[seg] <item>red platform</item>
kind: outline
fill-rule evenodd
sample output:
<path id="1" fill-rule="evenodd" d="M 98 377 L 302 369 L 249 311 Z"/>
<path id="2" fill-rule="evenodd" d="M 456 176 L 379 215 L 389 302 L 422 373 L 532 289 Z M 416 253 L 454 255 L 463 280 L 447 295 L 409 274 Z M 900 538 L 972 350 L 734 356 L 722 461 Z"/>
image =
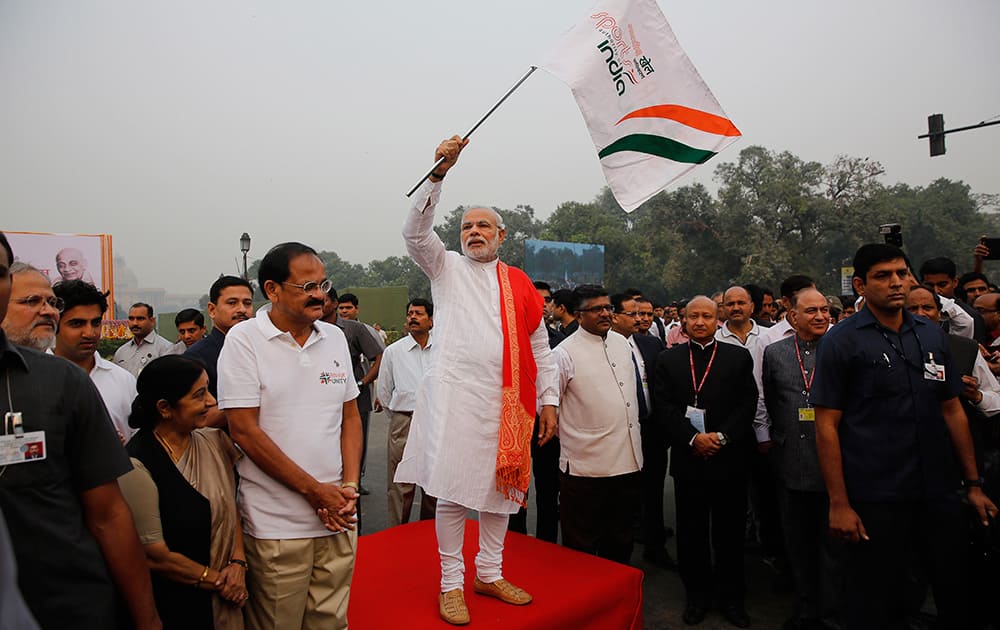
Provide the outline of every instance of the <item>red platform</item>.
<path id="1" fill-rule="evenodd" d="M 464 551 L 466 566 L 465 592 L 473 629 L 534 630 L 584 629 L 605 630 L 642 630 L 642 572 L 637 569 L 574 551 L 527 536 L 510 532 L 506 535 L 504 557 L 504 576 L 533 595 L 533 602 L 526 606 L 514 606 L 473 593 L 472 582 L 475 575 L 474 558 L 478 548 L 478 523 L 469 519 L 466 523 Z M 452 627 L 439 618 L 437 598 L 440 581 L 440 567 L 433 521 L 420 521 L 360 537 L 349 605 L 349 623 L 352 630 L 444 628 Z"/>

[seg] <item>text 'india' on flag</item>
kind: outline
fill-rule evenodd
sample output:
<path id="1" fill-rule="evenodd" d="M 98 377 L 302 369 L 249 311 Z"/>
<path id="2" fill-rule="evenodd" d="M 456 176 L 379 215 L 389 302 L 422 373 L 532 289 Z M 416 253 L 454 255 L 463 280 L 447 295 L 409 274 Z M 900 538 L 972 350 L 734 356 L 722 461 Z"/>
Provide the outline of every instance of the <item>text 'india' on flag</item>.
<path id="1" fill-rule="evenodd" d="M 608 183 L 619 205 L 630 212 L 684 174 L 713 157 L 741 135 L 727 116 L 679 44 L 655 0 L 600 0 L 585 18 L 564 34 L 541 66 L 570 86 L 595 144 Z"/>

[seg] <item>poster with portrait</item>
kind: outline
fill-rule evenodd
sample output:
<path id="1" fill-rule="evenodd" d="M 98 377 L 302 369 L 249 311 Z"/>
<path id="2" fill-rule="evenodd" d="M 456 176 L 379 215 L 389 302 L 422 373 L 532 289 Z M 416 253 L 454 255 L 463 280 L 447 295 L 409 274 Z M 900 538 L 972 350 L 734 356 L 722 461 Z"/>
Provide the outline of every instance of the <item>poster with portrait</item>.
<path id="1" fill-rule="evenodd" d="M 14 261 L 27 263 L 37 268 L 55 284 L 62 281 L 79 279 L 93 284 L 103 291 L 108 291 L 109 308 L 105 316 L 113 318 L 113 277 L 112 236 L 108 234 L 66 234 L 4 231 L 14 252 Z"/>

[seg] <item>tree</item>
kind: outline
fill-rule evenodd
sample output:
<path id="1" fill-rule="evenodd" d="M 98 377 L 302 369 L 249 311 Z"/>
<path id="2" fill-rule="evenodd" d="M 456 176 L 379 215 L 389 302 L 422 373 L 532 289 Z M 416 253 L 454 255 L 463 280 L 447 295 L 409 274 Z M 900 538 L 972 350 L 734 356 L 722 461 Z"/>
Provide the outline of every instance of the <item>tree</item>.
<path id="1" fill-rule="evenodd" d="M 369 263 L 367 270 L 367 275 L 371 281 L 373 286 L 407 286 L 409 299 L 422 298 L 430 299 L 430 281 L 420 268 L 408 257 L 393 256 L 382 260 L 375 260 Z"/>
<path id="2" fill-rule="evenodd" d="M 740 251 L 724 251 L 720 207 L 703 185 L 695 184 L 659 194 L 635 211 L 633 236 L 641 241 L 641 249 L 649 254 L 649 259 L 643 263 L 653 274 L 649 281 L 641 286 L 655 301 L 662 302 L 712 292 L 712 288 L 719 288 L 739 271 Z"/>
<path id="3" fill-rule="evenodd" d="M 924 188 L 912 188 L 904 184 L 897 184 L 890 189 L 893 205 L 902 212 L 904 246 L 916 271 L 923 261 L 933 257 L 943 256 L 952 259 L 962 269 L 967 267 L 971 251 L 980 236 L 987 231 L 988 222 L 985 214 L 978 212 L 978 207 L 968 185 L 941 178 Z"/>
<path id="4" fill-rule="evenodd" d="M 775 153 L 757 145 L 740 151 L 738 162 L 721 164 L 716 170 L 716 179 L 721 183 L 719 197 L 722 208 L 721 225 L 723 251 L 738 252 L 741 263 L 739 273 L 732 279 L 738 283 L 753 282 L 773 287 L 793 271 L 815 275 L 820 269 L 815 254 L 830 226 L 832 215 L 829 202 L 820 193 L 824 169 L 818 162 L 806 162 L 788 152 Z M 809 269 L 800 268 L 804 263 Z"/>
<path id="5" fill-rule="evenodd" d="M 700 183 L 659 193 L 630 214 L 623 211 L 607 187 L 590 202 L 566 201 L 544 221 L 538 219 L 533 208 L 522 204 L 511 210 L 494 209 L 502 215 L 508 232 L 499 254 L 506 263 L 523 268 L 527 238 L 603 245 L 605 262 L 603 284 L 613 291 L 634 285 L 658 302 L 712 292 L 735 283 L 753 282 L 775 288 L 789 274 L 802 273 L 815 278 L 823 291 L 839 293 L 841 265 L 848 264 L 861 243 L 879 241 L 878 225 L 895 222 L 903 225 L 904 247 L 915 265 L 935 255 L 953 258 L 961 270 L 967 267 L 974 244 L 981 234 L 1000 236 L 1000 196 L 973 194 L 965 183 L 940 179 L 923 188 L 900 184 L 886 187 L 880 180 L 885 171 L 875 159 L 839 156 L 827 165 L 753 145 L 741 151 L 735 161 L 720 164 L 714 173 L 720 189 L 715 197 Z M 394 256 L 360 265 L 348 263 L 333 252 L 320 252 L 335 287 L 407 285 L 410 297 L 430 297 L 430 282 L 410 258 Z M 461 252 L 460 229 L 464 205 L 445 215 L 435 231 L 448 249 Z M 541 249 L 542 267 L 565 269 L 567 264 L 555 250 Z M 583 253 L 587 258 L 598 255 L 593 247 Z M 250 267 L 254 277 L 259 262 Z"/>

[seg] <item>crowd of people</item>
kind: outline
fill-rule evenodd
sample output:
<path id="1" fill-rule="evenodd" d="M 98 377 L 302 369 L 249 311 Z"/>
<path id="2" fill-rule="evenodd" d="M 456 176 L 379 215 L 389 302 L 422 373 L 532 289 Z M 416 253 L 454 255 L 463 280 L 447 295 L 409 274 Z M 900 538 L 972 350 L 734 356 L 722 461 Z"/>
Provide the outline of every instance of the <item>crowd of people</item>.
<path id="1" fill-rule="evenodd" d="M 267 303 L 254 310 L 254 286 L 245 279 L 221 275 L 209 290 L 210 332 L 200 310 L 177 313 L 177 344 L 156 334 L 154 308 L 139 302 L 128 311 L 131 338 L 109 362 L 97 352 L 107 297 L 82 277 L 51 283 L 44 273 L 19 262 L 0 233 L 0 408 L 0 628 L 346 628 L 358 533 L 369 414 L 383 408 L 389 418 L 386 499 L 390 526 L 407 523 L 417 502 L 419 518 L 434 519 L 441 574 L 436 594 L 440 618 L 457 626 L 472 622 L 462 551 L 467 514 L 478 511 L 479 537 L 473 591 L 515 606 L 529 605 L 534 596 L 503 577 L 506 530 L 527 533 L 531 479 L 536 537 L 619 563 L 631 564 L 637 542 L 648 570 L 677 570 L 684 587 L 683 623 L 697 626 L 713 606 L 735 627 L 750 627 L 744 559 L 749 537 L 794 588 L 796 606 L 784 628 L 903 628 L 918 617 L 930 589 L 941 628 L 996 628 L 990 597 L 998 589 L 996 527 L 1000 458 L 1000 295 L 978 267 L 961 277 L 949 259 L 929 259 L 915 272 L 903 251 L 889 244 L 864 245 L 854 256 L 853 296 L 825 296 L 808 276 L 792 275 L 775 292 L 757 285 L 733 286 L 664 306 L 634 287 L 612 292 L 594 284 L 556 290 L 498 259 L 507 232 L 499 212 L 469 207 L 461 219 L 461 252 L 448 251 L 432 228 L 442 183 L 468 142 L 454 136 L 436 148 L 437 167 L 418 189 L 402 230 L 408 253 L 431 280 L 431 295 L 407 303 L 404 337 L 386 347 L 384 333 L 359 321 L 358 296 L 336 293 L 315 250 L 303 243 L 279 243 L 262 258 L 257 284 Z M 664 522 L 666 474 L 672 476 L 675 523 Z M 676 560 L 666 548 L 676 535 Z"/>

